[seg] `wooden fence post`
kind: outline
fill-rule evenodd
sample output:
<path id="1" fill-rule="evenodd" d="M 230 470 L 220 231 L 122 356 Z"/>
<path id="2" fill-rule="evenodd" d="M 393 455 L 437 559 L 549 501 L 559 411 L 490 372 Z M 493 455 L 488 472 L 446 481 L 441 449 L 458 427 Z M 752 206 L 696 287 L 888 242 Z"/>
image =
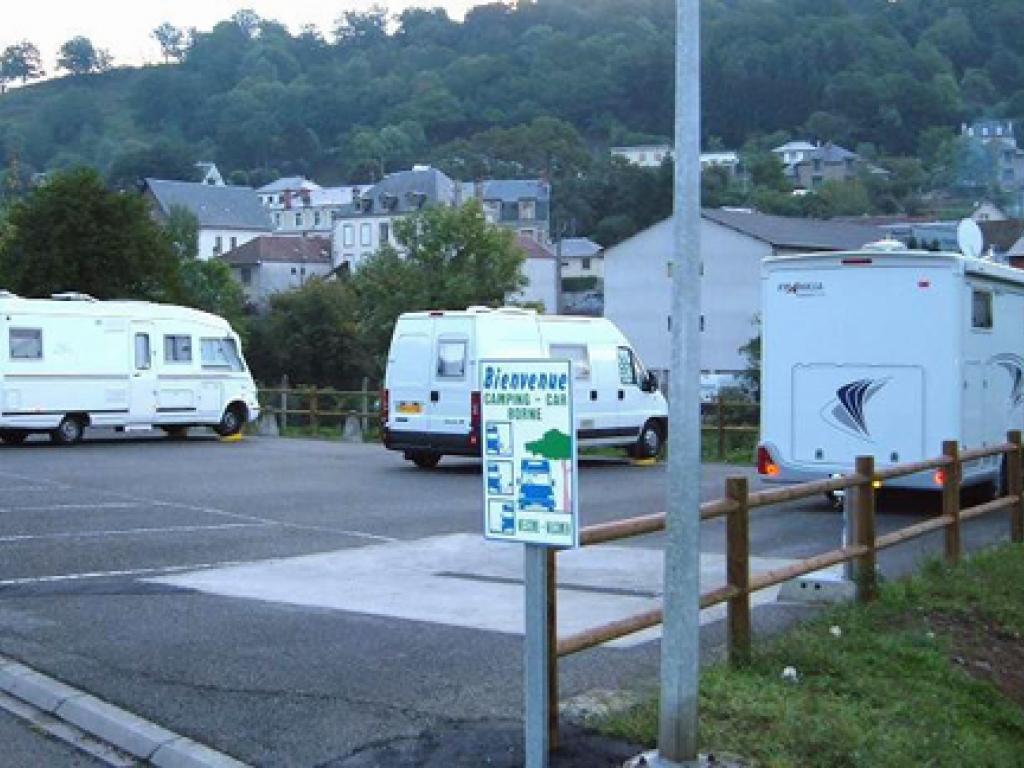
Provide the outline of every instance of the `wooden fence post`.
<path id="1" fill-rule="evenodd" d="M 727 607 L 728 651 L 730 663 L 740 665 L 749 660 L 751 647 L 751 626 L 749 584 L 750 577 L 749 564 L 749 532 L 748 479 L 744 477 L 731 477 L 726 480 L 725 497 L 736 505 L 728 511 L 726 521 L 727 549 L 727 584 L 739 590 L 738 594 L 728 600 Z"/>
<path id="2" fill-rule="evenodd" d="M 951 459 L 951 463 L 944 469 L 944 481 L 942 491 L 942 515 L 947 518 L 947 524 L 945 530 L 945 541 L 946 559 L 951 565 L 959 562 L 961 547 L 960 514 L 961 466 L 959 455 L 960 450 L 958 441 L 943 441 L 943 455 Z"/>
<path id="3" fill-rule="evenodd" d="M 718 431 L 717 436 L 718 458 L 720 462 L 725 460 L 725 421 L 723 395 L 719 391 L 717 402 L 717 427 Z"/>
<path id="4" fill-rule="evenodd" d="M 856 475 L 866 478 L 866 483 L 855 487 L 853 510 L 854 515 L 856 544 L 867 547 L 867 551 L 856 559 L 856 585 L 857 601 L 864 602 L 872 600 L 877 596 L 876 544 L 876 497 L 874 483 L 875 477 L 874 456 L 857 456 L 855 463 Z"/>
<path id="5" fill-rule="evenodd" d="M 288 375 L 284 374 L 280 382 L 281 390 L 280 397 L 279 420 L 279 431 L 283 434 L 287 426 L 288 394 L 288 390 L 290 385 Z"/>
<path id="6" fill-rule="evenodd" d="M 311 431 L 315 437 L 319 431 L 319 392 L 315 387 L 311 387 L 309 391 L 309 422 Z"/>
<path id="7" fill-rule="evenodd" d="M 558 749 L 559 743 L 559 692 L 558 669 L 557 640 L 557 579 L 556 575 L 557 549 L 551 547 L 547 549 L 548 569 L 548 582 L 547 589 L 548 601 L 547 610 L 548 658 L 549 752 Z"/>
<path id="8" fill-rule="evenodd" d="M 1018 497 L 1017 503 L 1010 510 L 1010 533 L 1011 541 L 1018 543 L 1024 542 L 1024 465 L 1022 465 L 1022 434 L 1020 430 L 1013 430 L 1008 433 L 1007 440 L 1015 446 L 1015 451 L 1006 454 L 1008 489 L 1009 494 Z"/>
<path id="9" fill-rule="evenodd" d="M 361 404 L 361 415 L 359 420 L 361 432 L 364 438 L 368 430 L 369 421 L 367 415 L 369 411 L 368 385 L 369 381 L 368 377 L 363 377 L 361 389 L 362 393 Z"/>

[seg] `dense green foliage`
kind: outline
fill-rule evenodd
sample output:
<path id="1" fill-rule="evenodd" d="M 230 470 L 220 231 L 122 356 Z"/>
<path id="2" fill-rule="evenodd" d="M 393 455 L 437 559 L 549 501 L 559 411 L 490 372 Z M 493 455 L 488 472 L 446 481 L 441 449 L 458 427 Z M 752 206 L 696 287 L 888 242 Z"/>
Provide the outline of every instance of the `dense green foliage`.
<path id="1" fill-rule="evenodd" d="M 0 100 L 0 154 L 39 170 L 85 161 L 106 171 L 160 141 L 180 144 L 195 158 L 213 159 L 237 180 L 258 183 L 282 173 L 305 173 L 327 182 L 362 180 L 429 159 L 460 176 L 547 174 L 553 179 L 570 179 L 589 169 L 593 149 L 671 135 L 674 9 L 672 0 L 525 0 L 513 6 L 495 4 L 476 7 L 457 23 L 441 9 L 404 11 L 389 25 L 385 12 L 345 13 L 327 39 L 312 27 L 292 36 L 283 26 L 245 11 L 189 39 L 164 25 L 158 33 L 168 59 L 182 63 L 69 78 L 11 91 Z M 920 154 L 926 163 L 942 164 L 941 149 L 963 120 L 987 114 L 1024 118 L 1024 3 L 1011 0 L 703 0 L 704 126 L 706 142 L 738 147 L 753 138 L 781 131 L 839 142 L 883 156 Z M 72 71 L 93 72 L 105 63 L 85 54 Z"/>
<path id="2" fill-rule="evenodd" d="M 312 280 L 300 289 L 272 296 L 269 314 L 254 319 L 247 357 L 256 377 L 265 382 L 275 382 L 286 373 L 293 383 L 357 388 L 364 375 L 377 382 L 383 377 L 385 358 L 396 319 L 402 312 L 429 309 L 462 309 L 471 305 L 497 305 L 522 286 L 520 268 L 523 257 L 510 232 L 488 225 L 478 204 L 471 203 L 458 208 L 432 208 L 395 223 L 395 238 L 408 252 L 402 259 L 392 248 L 384 248 L 345 279 L 330 282 Z"/>

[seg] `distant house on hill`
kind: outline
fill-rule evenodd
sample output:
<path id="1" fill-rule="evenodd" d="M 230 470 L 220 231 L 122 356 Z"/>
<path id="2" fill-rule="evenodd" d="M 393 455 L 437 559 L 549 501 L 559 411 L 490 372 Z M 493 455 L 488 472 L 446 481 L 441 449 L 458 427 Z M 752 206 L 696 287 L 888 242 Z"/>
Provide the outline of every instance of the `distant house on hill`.
<path id="1" fill-rule="evenodd" d="M 457 205 L 473 199 L 478 200 L 483 208 L 485 219 L 490 223 L 512 230 L 518 234 L 543 244 L 550 241 L 550 211 L 551 189 L 549 183 L 541 179 L 517 179 L 513 180 L 488 180 L 461 183 Z"/>
<path id="2" fill-rule="evenodd" d="M 889 172 L 866 161 L 857 154 L 831 142 L 815 145 L 805 141 L 793 141 L 775 148 L 771 151 L 783 162 L 785 174 L 798 189 L 815 190 L 827 181 L 847 182 L 856 179 L 863 173 L 888 177 Z"/>
<path id="3" fill-rule="evenodd" d="M 261 235 L 218 257 L 230 266 L 233 276 L 241 285 L 248 303 L 259 308 L 265 308 L 273 294 L 302 287 L 311 278 L 328 276 L 332 271 L 331 248 L 329 238 L 271 235 Z"/>
<path id="4" fill-rule="evenodd" d="M 517 234 L 516 243 L 525 256 L 521 272 L 528 282 L 521 291 L 506 297 L 506 302 L 514 304 L 540 304 L 546 314 L 554 314 L 557 310 L 557 260 L 550 248 L 530 237 Z"/>
<path id="5" fill-rule="evenodd" d="M 194 215 L 198 224 L 198 259 L 205 260 L 220 255 L 272 230 L 270 218 L 252 188 L 237 186 L 218 186 L 200 183 L 162 180 L 149 178 L 145 180 L 143 194 L 150 202 L 154 218 L 161 223 L 166 223 L 175 207 L 183 208 Z"/>
<path id="6" fill-rule="evenodd" d="M 1018 145 L 1016 126 L 1014 121 L 1005 119 L 985 119 L 961 124 L 961 136 L 978 143 L 988 152 L 991 159 L 995 183 L 1004 191 L 1010 193 L 1013 199 L 1010 209 L 1017 216 L 1024 215 L 1024 149 Z"/>
<path id="7" fill-rule="evenodd" d="M 202 161 L 194 163 L 199 175 L 199 183 L 215 186 L 224 186 L 225 182 L 215 163 L 206 161 Z"/>

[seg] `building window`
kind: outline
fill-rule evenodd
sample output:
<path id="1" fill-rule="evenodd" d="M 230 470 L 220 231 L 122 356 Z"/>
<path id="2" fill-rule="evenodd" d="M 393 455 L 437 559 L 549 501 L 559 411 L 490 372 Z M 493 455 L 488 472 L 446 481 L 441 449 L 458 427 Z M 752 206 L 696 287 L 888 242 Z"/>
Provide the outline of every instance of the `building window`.
<path id="1" fill-rule="evenodd" d="M 275 227 L 280 228 L 282 221 L 282 217 L 280 213 L 275 213 L 274 216 Z"/>
<path id="2" fill-rule="evenodd" d="M 699 331 L 704 333 L 705 329 L 705 318 L 703 314 L 701 314 L 699 318 Z"/>
<path id="3" fill-rule="evenodd" d="M 389 223 L 381 222 L 379 225 L 379 241 L 380 245 L 387 245 L 390 241 L 390 228 Z"/>
<path id="4" fill-rule="evenodd" d="M 300 211 L 295 214 L 295 227 L 303 227 L 303 215 Z"/>
<path id="5" fill-rule="evenodd" d="M 972 327 L 976 329 L 992 330 L 993 326 L 993 295 L 990 291 L 974 290 L 972 293 Z"/>
<path id="6" fill-rule="evenodd" d="M 372 243 L 372 239 L 371 224 L 367 223 L 362 223 L 360 229 L 360 245 L 365 246 L 370 246 Z"/>
<path id="7" fill-rule="evenodd" d="M 234 250 L 237 246 L 237 237 L 233 235 L 230 239 L 230 241 L 231 249 Z"/>
<path id="8" fill-rule="evenodd" d="M 313 223 L 315 227 L 321 226 L 322 218 L 321 212 L 319 210 L 314 212 L 314 221 Z"/>
<path id="9" fill-rule="evenodd" d="M 240 279 L 243 285 L 248 286 L 252 285 L 252 268 L 248 266 L 244 266 L 239 269 L 240 275 Z"/>
<path id="10" fill-rule="evenodd" d="M 439 378 L 464 378 L 465 374 L 466 352 L 466 341 L 439 341 L 438 350 L 437 367 L 436 371 Z"/>
<path id="11" fill-rule="evenodd" d="M 582 263 L 582 269 L 588 272 L 591 268 L 591 257 L 585 257 L 581 259 Z"/>
<path id="12" fill-rule="evenodd" d="M 42 329 L 10 328 L 9 333 L 9 354 L 11 360 L 41 360 L 43 356 L 42 339 Z"/>
<path id="13" fill-rule="evenodd" d="M 223 247 L 223 238 L 220 236 L 216 236 L 213 251 L 214 254 L 221 254 Z"/>
<path id="14" fill-rule="evenodd" d="M 518 212 L 520 220 L 532 220 L 536 218 L 536 201 L 532 199 L 524 199 L 519 201 L 519 207 Z"/>
<path id="15" fill-rule="evenodd" d="M 354 245 L 354 226 L 351 224 L 345 224 L 343 227 L 343 245 L 348 246 Z"/>
<path id="16" fill-rule="evenodd" d="M 192 341 L 190 336 L 186 335 L 166 335 L 164 338 L 164 344 L 165 362 L 172 363 L 191 363 L 192 359 Z"/>

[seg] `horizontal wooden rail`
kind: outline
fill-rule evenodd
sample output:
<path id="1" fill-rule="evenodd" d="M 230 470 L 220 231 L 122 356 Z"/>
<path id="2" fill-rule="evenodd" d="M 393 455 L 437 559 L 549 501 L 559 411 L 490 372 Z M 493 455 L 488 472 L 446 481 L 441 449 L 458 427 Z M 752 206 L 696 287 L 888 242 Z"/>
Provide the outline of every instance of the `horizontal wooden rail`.
<path id="1" fill-rule="evenodd" d="M 840 548 L 806 559 L 785 567 L 764 572 L 751 576 L 750 581 L 749 592 L 755 592 L 770 586 L 774 586 L 797 577 L 851 560 L 864 554 L 868 551 L 868 547 L 861 545 L 851 545 L 846 547 Z"/>
<path id="2" fill-rule="evenodd" d="M 870 478 L 863 478 L 855 474 L 833 479 L 821 480 L 751 493 L 749 497 L 749 504 L 750 508 L 766 506 L 797 500 L 816 497 L 831 492 L 848 489 L 869 482 Z"/>
<path id="3" fill-rule="evenodd" d="M 1007 453 L 1016 449 L 1011 443 L 1004 443 L 993 446 L 977 449 L 968 450 L 960 452 L 960 461 L 965 462 L 985 458 Z"/>
<path id="4" fill-rule="evenodd" d="M 946 457 L 941 457 L 907 464 L 895 465 L 876 469 L 875 474 L 876 479 L 883 481 L 894 478 L 901 477 L 928 471 L 944 468 L 951 464 L 952 460 Z"/>
<path id="5" fill-rule="evenodd" d="M 884 549 L 913 539 L 933 531 L 944 528 L 952 523 L 953 518 L 944 515 L 905 527 L 890 533 L 877 537 L 875 544 L 875 549 Z"/>
<path id="6" fill-rule="evenodd" d="M 1013 508 L 1018 502 L 1018 496 L 1007 496 L 993 500 L 989 502 L 962 510 L 960 514 L 960 519 L 964 521 L 976 518 L 1000 510 Z"/>

